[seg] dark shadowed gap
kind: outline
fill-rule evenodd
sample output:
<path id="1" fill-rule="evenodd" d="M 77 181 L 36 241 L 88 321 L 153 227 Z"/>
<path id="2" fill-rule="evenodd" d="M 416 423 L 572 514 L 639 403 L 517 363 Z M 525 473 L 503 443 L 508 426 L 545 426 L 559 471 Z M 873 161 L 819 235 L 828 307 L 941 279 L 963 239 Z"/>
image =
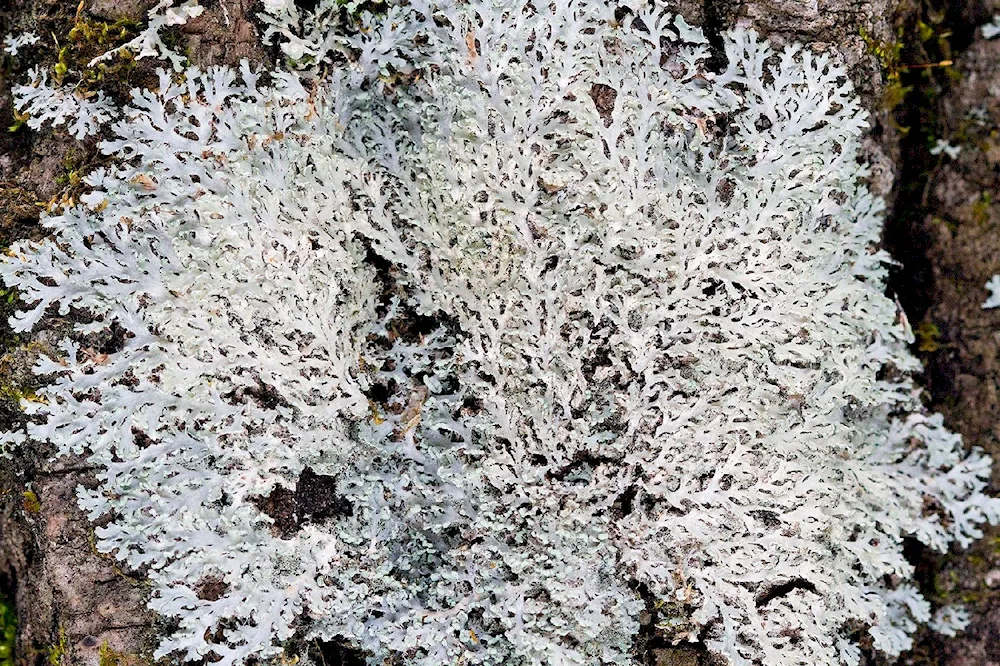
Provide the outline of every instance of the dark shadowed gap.
<path id="1" fill-rule="evenodd" d="M 294 3 L 297 8 L 303 11 L 310 13 L 314 12 L 318 4 L 318 0 L 294 0 Z"/>
<path id="2" fill-rule="evenodd" d="M 930 178 L 939 158 L 930 154 L 928 139 L 937 131 L 938 101 L 947 94 L 950 84 L 947 76 L 941 68 L 926 67 L 900 70 L 901 86 L 911 89 L 903 101 L 894 111 L 894 119 L 900 128 L 909 128 L 901 135 L 899 173 L 893 197 L 895 204 L 885 222 L 882 245 L 900 265 L 891 268 L 888 284 L 890 294 L 898 299 L 910 322 L 915 325 L 924 318 L 931 306 L 933 295 L 933 270 L 929 255 L 930 241 L 924 229 L 924 220 L 929 213 L 929 198 Z M 934 8 L 924 4 L 921 12 L 910 17 L 905 26 L 901 59 L 903 64 L 933 63 L 952 59 L 971 45 L 977 25 L 962 3 L 945 2 L 942 8 Z M 950 27 L 949 52 L 942 51 L 933 40 L 923 42 L 915 36 L 917 20 L 928 20 L 928 12 L 945 11 L 944 25 Z"/>
<path id="3" fill-rule="evenodd" d="M 317 474 L 312 468 L 306 467 L 299 478 L 293 491 L 279 485 L 268 496 L 255 498 L 254 504 L 264 513 L 274 520 L 272 530 L 279 538 L 290 539 L 306 524 L 313 524 L 341 516 L 350 516 L 353 510 L 349 502 L 337 492 L 337 478 L 332 476 Z"/>
<path id="4" fill-rule="evenodd" d="M 726 19 L 727 7 L 731 8 L 734 3 L 730 0 L 703 0 L 703 11 L 704 23 L 702 28 L 711 48 L 711 56 L 706 64 L 709 70 L 717 73 L 722 72 L 726 69 L 728 62 L 725 52 L 724 39 L 724 33 L 729 27 Z"/>
<path id="5" fill-rule="evenodd" d="M 366 662 L 362 653 L 349 647 L 344 642 L 335 641 L 313 641 L 309 646 L 307 654 L 313 664 L 317 666 L 365 666 Z"/>

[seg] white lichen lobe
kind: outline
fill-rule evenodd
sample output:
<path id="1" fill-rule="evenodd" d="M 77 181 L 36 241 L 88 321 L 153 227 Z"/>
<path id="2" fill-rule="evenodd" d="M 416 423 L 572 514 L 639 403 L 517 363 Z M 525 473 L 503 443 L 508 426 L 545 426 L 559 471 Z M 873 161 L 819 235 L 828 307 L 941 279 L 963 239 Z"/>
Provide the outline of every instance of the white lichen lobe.
<path id="1" fill-rule="evenodd" d="M 368 652 L 370 664 L 631 665 L 640 613 L 652 608 L 667 639 L 699 640 L 734 664 L 858 664 L 863 631 L 888 655 L 897 655 L 932 611 L 911 584 L 901 540 L 910 535 L 939 550 L 978 538 L 981 522 L 998 519 L 998 503 L 983 495 L 991 461 L 922 411 L 909 374 L 918 368 L 893 301 L 883 294 L 888 258 L 878 247 L 883 203 L 866 189 L 857 154 L 866 119 L 841 66 L 796 46 L 776 52 L 749 30 L 725 35 L 725 71 L 708 71 L 709 47 L 700 30 L 647 3 L 622 3 L 617 13 L 603 1 L 394 3 L 383 16 L 341 10 L 337 0 L 324 0 L 307 16 L 291 2 L 265 2 L 267 38 L 280 44 L 296 72 L 215 69 L 162 75 L 158 89 L 136 91 L 101 149 L 118 160 L 87 178 L 94 190 L 79 206 L 45 219 L 51 240 L 15 245 L 0 274 L 32 306 L 13 320 L 17 330 L 30 331 L 47 313 L 76 317 L 77 330 L 37 372 L 54 376 L 25 435 L 89 457 L 101 470 L 97 489 L 79 489 L 90 518 L 113 517 L 97 531 L 99 548 L 150 572 L 153 609 L 177 622 L 157 651 L 192 661 L 213 653 L 221 666 L 277 655 L 294 632 L 348 641 Z M 305 469 L 329 479 L 347 508 L 279 530 L 265 504 L 278 488 L 292 489 Z M 934 618 L 943 631 L 954 631 L 966 619 L 954 608 Z M 221 593 L 201 594 L 209 579 Z"/>

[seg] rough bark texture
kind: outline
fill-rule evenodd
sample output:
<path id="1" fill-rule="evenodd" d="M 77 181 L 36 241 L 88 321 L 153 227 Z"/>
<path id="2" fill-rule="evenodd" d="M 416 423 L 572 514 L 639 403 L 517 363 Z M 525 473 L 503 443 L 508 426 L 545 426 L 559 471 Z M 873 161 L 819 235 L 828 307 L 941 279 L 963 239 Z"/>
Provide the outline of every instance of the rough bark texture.
<path id="1" fill-rule="evenodd" d="M 41 447 L 30 452 L 14 467 L 0 470 L 0 582 L 15 595 L 20 624 L 17 658 L 19 664 L 79 665 L 148 662 L 158 622 L 144 611 L 146 590 L 140 572 L 125 571 L 93 549 L 93 527 L 74 503 L 74 489 L 93 482 L 93 472 L 75 460 L 50 461 L 50 453 Z M 886 108 L 885 95 L 892 86 L 891 66 L 878 47 L 895 43 L 897 29 L 918 9 L 899 0 L 679 0 L 677 8 L 691 24 L 703 25 L 716 44 L 722 31 L 738 24 L 752 26 L 775 43 L 804 42 L 817 52 L 835 50 L 846 59 L 852 79 L 872 114 L 873 129 L 865 157 L 873 166 L 872 187 L 879 195 L 892 195 L 899 157 L 898 134 Z M 0 63 L 0 178 L 0 245 L 39 232 L 35 224 L 43 201 L 53 204 L 80 195 L 75 176 L 100 162 L 94 141 L 78 142 L 60 132 L 5 131 L 14 122 L 9 86 L 22 79 L 29 65 L 39 62 L 52 67 L 70 29 L 81 20 L 107 23 L 140 19 L 155 0 L 64 0 L 15 0 L 0 11 L 0 36 L 30 29 L 43 36 L 45 47 L 32 60 Z M 259 45 L 254 0 L 202 0 L 208 10 L 176 35 L 188 48 L 191 61 L 199 65 L 232 64 L 245 57 L 258 62 L 269 60 L 269 51 Z M 7 354 L 0 361 L 0 401 L 0 414 L 8 425 L 17 421 L 16 400 L 31 391 L 30 358 L 46 340 L 15 339 L 7 333 L 0 336 Z M 712 662 L 697 646 L 679 648 L 660 644 L 653 635 L 641 637 L 640 647 L 649 666 L 695 666 Z M 123 98 L 131 85 L 141 85 L 151 70 L 142 64 L 105 85 L 108 93 Z M 978 362 L 970 347 L 971 383 L 1000 372 L 994 340 L 989 362 Z M 954 325 L 976 316 L 983 340 L 992 340 L 991 327 L 1000 328 L 1000 314 L 979 315 L 969 310 L 955 316 Z M 316 660 L 329 666 L 355 662 L 336 646 L 322 646 Z M 979 300 L 984 279 L 1000 265 L 983 263 L 969 278 Z M 1000 411 L 993 380 L 980 397 L 984 414 Z M 997 418 L 976 420 L 975 432 L 993 433 Z M 1000 244 L 1000 212 L 995 219 L 994 244 Z M 976 249 L 979 240 L 971 233 L 961 241 Z M 968 195 L 960 186 L 948 201 Z"/>
<path id="2" fill-rule="evenodd" d="M 922 164 L 923 176 L 914 180 L 907 205 L 913 213 L 899 248 L 905 265 L 897 283 L 907 291 L 908 307 L 926 369 L 925 382 L 930 409 L 941 411 L 950 427 L 963 435 L 967 444 L 984 448 L 997 461 L 1000 455 L 1000 311 L 980 308 L 988 293 L 984 286 L 991 276 L 1000 272 L 1000 138 L 996 133 L 1000 122 L 1000 39 L 986 41 L 975 28 L 1000 12 L 1000 1 L 972 1 L 951 9 L 957 38 L 969 43 L 956 57 L 957 76 L 943 83 L 926 108 L 926 141 L 912 152 L 913 161 Z M 994 528 L 968 551 L 953 550 L 941 556 L 924 552 L 921 573 L 925 594 L 936 603 L 964 603 L 974 615 L 968 630 L 950 640 L 927 633 L 904 663 L 950 666 L 1000 666 L 1000 529 Z M 927 145 L 940 139 L 962 147 L 956 159 L 928 154 Z M 1000 492 L 1000 468 L 994 465 L 992 491 Z"/>

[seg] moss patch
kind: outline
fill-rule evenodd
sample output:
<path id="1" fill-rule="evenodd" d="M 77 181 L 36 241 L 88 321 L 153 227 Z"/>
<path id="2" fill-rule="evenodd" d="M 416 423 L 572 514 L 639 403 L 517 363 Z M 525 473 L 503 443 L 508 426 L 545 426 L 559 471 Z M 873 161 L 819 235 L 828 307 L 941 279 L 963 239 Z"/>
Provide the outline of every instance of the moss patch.
<path id="1" fill-rule="evenodd" d="M 0 247 L 8 247 L 14 240 L 25 236 L 27 231 L 36 226 L 42 207 L 32 192 L 13 184 L 0 181 Z"/>
<path id="2" fill-rule="evenodd" d="M 34 514 L 40 512 L 41 508 L 41 503 L 37 494 L 31 490 L 27 490 L 22 493 L 22 504 L 25 511 Z"/>
<path id="3" fill-rule="evenodd" d="M 17 618 L 13 604 L 5 596 L 0 596 L 0 666 L 14 666 L 15 648 L 17 629 Z"/>
<path id="4" fill-rule="evenodd" d="M 99 647 L 99 655 L 98 666 L 149 666 L 154 663 L 151 659 L 141 655 L 117 650 L 111 647 L 106 640 Z"/>
<path id="5" fill-rule="evenodd" d="M 46 650 L 47 663 L 51 666 L 60 666 L 66 656 L 68 649 L 68 639 L 64 629 L 60 626 L 57 641 L 51 645 Z"/>

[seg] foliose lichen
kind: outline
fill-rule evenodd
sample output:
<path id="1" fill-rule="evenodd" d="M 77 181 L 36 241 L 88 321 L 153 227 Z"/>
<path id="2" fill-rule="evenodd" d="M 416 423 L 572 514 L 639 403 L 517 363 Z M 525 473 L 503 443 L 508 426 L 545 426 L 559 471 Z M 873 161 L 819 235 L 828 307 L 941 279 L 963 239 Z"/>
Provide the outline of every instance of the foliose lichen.
<path id="1" fill-rule="evenodd" d="M 26 410 L 34 421 L 5 441 L 50 440 L 62 454 L 83 454 L 100 469 L 97 488 L 80 488 L 80 505 L 97 520 L 98 548 L 149 572 L 153 609 L 176 622 L 156 654 L 230 665 L 282 654 L 282 644 L 305 625 L 310 638 L 349 640 L 378 664 L 629 664 L 647 594 L 670 612 L 674 640 L 699 640 L 734 664 L 858 664 L 862 632 L 885 654 L 898 655 L 932 610 L 913 585 L 901 541 L 910 535 L 937 549 L 970 543 L 1000 507 L 984 494 L 991 461 L 920 409 L 905 320 L 882 291 L 889 259 L 878 247 L 883 202 L 867 191 L 857 157 L 866 119 L 842 67 L 797 45 L 776 51 L 748 30 L 725 35 L 725 70 L 712 73 L 704 34 L 659 6 L 643 2 L 407 2 L 373 12 L 324 0 L 308 13 L 288 0 L 266 0 L 262 20 L 292 69 L 261 72 L 253 68 L 163 71 L 156 89 L 136 89 L 128 107 L 75 112 L 81 132 L 106 132 L 101 148 L 115 163 L 90 173 L 79 205 L 45 217 L 50 240 L 15 244 L 0 274 L 29 307 L 12 320 L 25 333 L 53 314 L 78 316 L 77 329 L 35 368 L 56 378 Z M 294 491 L 307 469 L 334 490 L 325 510 L 274 516 L 274 493 Z M 197 3 L 163 0 L 134 44 L 171 60 L 156 30 L 197 14 Z M 933 621 L 946 632 L 961 624 L 961 611 L 947 610 Z M 29 90 L 19 97 L 34 119 L 36 99 Z M 90 343 L 99 333 L 118 341 L 101 349 Z"/>

